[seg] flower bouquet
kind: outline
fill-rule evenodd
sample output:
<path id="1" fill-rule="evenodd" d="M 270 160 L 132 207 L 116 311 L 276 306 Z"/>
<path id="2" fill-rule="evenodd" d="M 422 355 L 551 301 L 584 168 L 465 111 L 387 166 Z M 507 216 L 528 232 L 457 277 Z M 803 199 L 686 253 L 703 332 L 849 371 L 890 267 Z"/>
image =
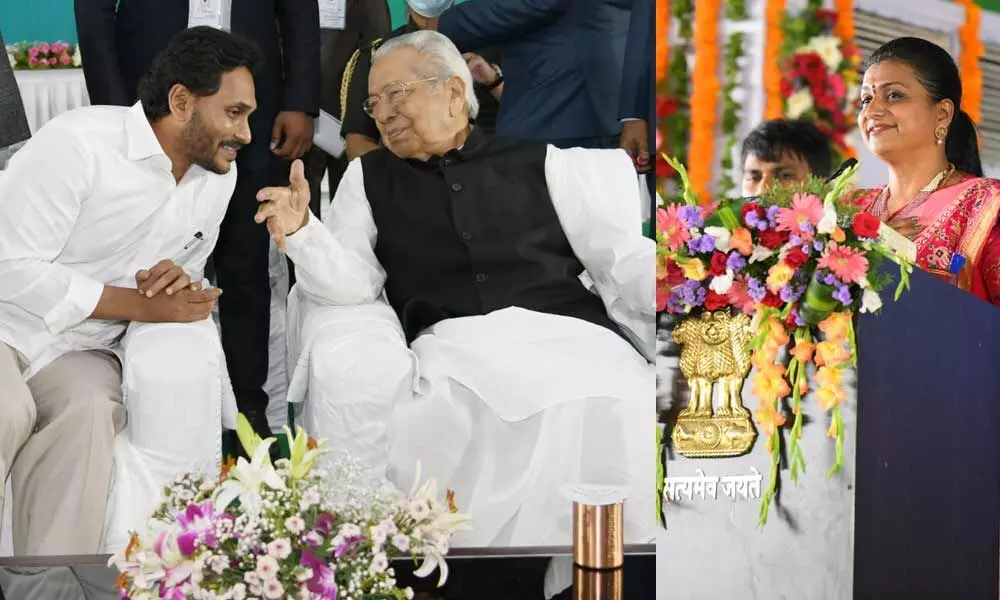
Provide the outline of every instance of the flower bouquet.
<path id="1" fill-rule="evenodd" d="M 78 46 L 60 41 L 50 43 L 46 42 L 29 43 L 25 42 L 6 46 L 8 60 L 12 69 L 29 69 L 36 70 L 40 69 L 77 68 L 81 66 L 82 60 Z"/>
<path id="2" fill-rule="evenodd" d="M 844 41 L 833 33 L 838 13 L 820 8 L 809 8 L 798 18 L 786 18 L 784 25 L 786 39 L 792 46 L 786 49 L 781 68 L 780 94 L 784 101 L 785 116 L 790 119 L 806 119 L 811 121 L 825 134 L 833 140 L 835 149 L 844 158 L 850 151 L 846 139 L 855 126 L 858 78 L 861 55 L 856 45 Z"/>
<path id="3" fill-rule="evenodd" d="M 453 534 L 468 527 L 469 519 L 456 511 L 450 492 L 446 502 L 438 501 L 432 481 L 406 495 L 352 485 L 351 481 L 360 479 L 361 468 L 346 462 L 340 477 L 330 478 L 315 464 L 324 452 L 300 427 L 294 436 L 286 429 L 291 445 L 291 458 L 271 464 L 268 451 L 275 439 L 260 440 L 241 414 L 237 433 L 251 459 L 225 465 L 217 481 L 192 472 L 181 476 L 165 489 L 165 497 L 149 521 L 149 531 L 142 535 L 133 532 L 127 548 L 109 562 L 120 569 L 120 599 L 187 599 L 242 600 L 246 598 L 349 600 L 402 600 L 414 597 L 411 588 L 398 589 L 389 560 L 395 556 L 422 557 L 423 565 L 414 573 L 421 578 L 440 568 L 439 586 L 447 579 L 446 555 Z"/>
<path id="4" fill-rule="evenodd" d="M 858 166 L 851 168 L 829 183 L 816 179 L 797 186 L 772 188 L 764 198 L 702 205 L 690 191 L 683 165 L 668 158 L 685 183 L 684 198 L 657 211 L 657 310 L 677 314 L 727 310 L 752 316 L 750 352 L 753 367 L 752 390 L 759 403 L 753 417 L 766 438 L 771 457 L 770 483 L 762 498 L 760 521 L 764 524 L 776 489 L 781 439 L 777 433 L 790 420 L 782 401 L 790 396 L 791 428 L 788 436 L 788 460 L 793 481 L 806 464 L 799 444 L 804 420 L 799 406 L 811 388 L 820 407 L 832 415 L 828 435 L 836 441 L 836 458 L 829 474 L 839 471 L 843 463 L 844 428 L 839 406 L 846 398 L 841 382 L 843 369 L 857 362 L 852 315 L 861 312 L 876 312 L 883 306 L 880 293 L 892 279 L 878 268 L 886 260 L 899 264 L 900 276 L 895 298 L 908 288 L 912 262 L 898 248 L 879 219 L 861 211 L 848 185 Z M 809 362 L 817 368 L 811 382 L 807 376 Z"/>

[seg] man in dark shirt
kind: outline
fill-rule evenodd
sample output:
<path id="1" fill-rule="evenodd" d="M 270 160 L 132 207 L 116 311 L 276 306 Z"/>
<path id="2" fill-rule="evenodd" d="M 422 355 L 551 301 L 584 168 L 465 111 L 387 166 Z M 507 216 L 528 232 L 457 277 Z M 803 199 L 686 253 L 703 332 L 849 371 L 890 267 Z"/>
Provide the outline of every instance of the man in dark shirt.
<path id="1" fill-rule="evenodd" d="M 290 401 L 302 402 L 304 426 L 366 462 L 373 477 L 387 477 L 396 487 L 410 486 L 417 463 L 443 487 L 450 488 L 477 524 L 461 544 L 568 545 L 572 538 L 561 486 L 584 481 L 631 486 L 625 539 L 648 539 L 653 524 L 653 369 L 636 348 L 651 357 L 654 313 L 653 241 L 642 236 L 638 184 L 631 160 L 623 150 L 561 150 L 541 142 L 496 139 L 469 125 L 479 111 L 468 66 L 451 41 L 434 31 L 418 31 L 387 42 L 375 55 L 364 104 L 386 144 L 349 163 L 325 226 L 308 213 L 308 187 L 295 167 L 290 188 L 263 189 L 258 216 L 295 264 L 299 280 L 292 294 L 303 320 L 289 326 L 304 343 L 290 352 L 295 365 Z"/>
<path id="2" fill-rule="evenodd" d="M 390 32 L 385 38 L 377 40 L 357 50 L 351 58 L 344 73 L 341 91 L 341 133 L 345 141 L 347 158 L 351 160 L 377 147 L 380 141 L 379 131 L 374 121 L 364 110 L 363 104 L 368 95 L 368 81 L 373 55 L 384 42 L 409 33 L 422 30 L 436 30 L 439 17 L 455 0 L 408 0 L 408 20 L 406 24 Z M 493 93 L 504 82 L 498 71 L 485 87 L 477 87 L 476 92 L 481 108 L 486 107 L 484 129 L 492 130 L 499 108 Z M 491 50 L 482 53 L 488 64 L 497 62 L 497 51 Z"/>
<path id="3" fill-rule="evenodd" d="M 391 29 L 389 9 L 385 0 L 348 0 L 346 7 L 344 29 L 323 28 L 320 33 L 321 55 L 321 109 L 337 119 L 341 117 L 341 84 L 346 67 L 357 50 L 387 35 Z M 319 215 L 320 187 L 324 174 L 328 174 L 331 193 L 336 190 L 347 164 L 347 156 L 334 157 L 314 146 L 305 159 L 307 176 L 310 182 L 313 211 Z"/>

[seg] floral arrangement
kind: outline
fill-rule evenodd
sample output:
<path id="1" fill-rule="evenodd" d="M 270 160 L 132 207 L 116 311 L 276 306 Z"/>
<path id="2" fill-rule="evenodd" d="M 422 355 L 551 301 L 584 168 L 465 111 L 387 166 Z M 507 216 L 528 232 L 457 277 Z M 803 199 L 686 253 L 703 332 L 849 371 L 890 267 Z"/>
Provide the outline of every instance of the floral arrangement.
<path id="1" fill-rule="evenodd" d="M 686 157 L 690 131 L 690 73 L 687 56 L 693 48 L 694 30 L 693 22 L 694 8 L 692 0 L 657 0 L 657 31 L 665 32 L 657 37 L 657 69 L 656 108 L 657 126 L 655 140 L 655 176 L 658 190 L 665 190 L 667 183 L 676 177 L 676 173 L 662 157 L 662 152 L 668 152 L 681 157 Z M 667 45 L 669 34 L 676 22 L 677 39 L 673 45 Z"/>
<path id="2" fill-rule="evenodd" d="M 252 460 L 226 464 L 217 480 L 195 472 L 182 475 L 166 488 L 164 499 L 149 521 L 149 531 L 141 536 L 134 532 L 126 549 L 109 562 L 120 569 L 120 596 L 123 600 L 184 599 L 242 600 L 246 598 L 340 600 L 402 600 L 414 597 L 411 588 L 398 589 L 389 560 L 395 556 L 422 557 L 423 565 L 414 573 L 421 578 L 440 568 L 439 586 L 447 579 L 446 555 L 453 534 L 468 527 L 469 519 L 456 511 L 450 491 L 444 503 L 437 498 L 433 481 L 404 495 L 355 485 L 362 469 L 344 460 L 336 477 L 330 479 L 315 463 L 325 451 L 299 427 L 294 437 L 286 427 L 292 457 L 271 464 L 268 452 L 274 438 L 262 440 L 254 434 L 247 420 L 240 414 L 237 433 Z"/>
<path id="3" fill-rule="evenodd" d="M 777 432 L 789 422 L 781 401 L 790 396 L 791 422 L 787 454 L 793 481 L 806 464 L 799 443 L 803 424 L 800 404 L 812 387 L 820 407 L 832 415 L 828 435 L 836 441 L 836 459 L 830 475 L 842 469 L 844 430 L 839 407 L 846 397 L 841 383 L 843 369 L 857 362 L 852 315 L 882 309 L 881 291 L 892 279 L 878 268 L 887 259 L 899 265 L 900 275 L 895 298 L 908 288 L 912 264 L 899 252 L 878 218 L 861 211 L 848 184 L 858 168 L 857 164 L 829 183 L 814 178 L 802 185 L 772 188 L 762 199 L 726 201 L 703 205 L 687 185 L 682 199 L 657 211 L 657 310 L 677 314 L 725 310 L 740 311 L 753 316 L 752 364 L 756 367 L 751 389 L 760 403 L 754 416 L 771 452 L 771 480 L 762 500 L 760 519 L 765 524 L 777 483 L 781 438 Z M 668 156 L 669 161 L 687 184 L 684 166 Z M 812 381 L 806 376 L 809 363 L 817 367 Z"/>
<path id="4" fill-rule="evenodd" d="M 9 63 L 12 69 L 37 69 L 80 68 L 82 61 L 79 46 L 60 41 L 51 43 L 45 42 L 28 43 L 24 42 L 6 46 Z"/>
<path id="5" fill-rule="evenodd" d="M 779 92 L 784 104 L 784 116 L 790 119 L 807 119 L 814 122 L 818 128 L 832 139 L 834 147 L 841 159 L 853 156 L 853 150 L 848 143 L 847 138 L 856 125 L 854 116 L 857 112 L 858 91 L 861 54 L 852 41 L 847 41 L 835 34 L 838 24 L 838 12 L 821 9 L 822 3 L 811 0 L 805 11 L 796 17 L 786 15 L 783 25 L 783 45 L 780 69 Z"/>

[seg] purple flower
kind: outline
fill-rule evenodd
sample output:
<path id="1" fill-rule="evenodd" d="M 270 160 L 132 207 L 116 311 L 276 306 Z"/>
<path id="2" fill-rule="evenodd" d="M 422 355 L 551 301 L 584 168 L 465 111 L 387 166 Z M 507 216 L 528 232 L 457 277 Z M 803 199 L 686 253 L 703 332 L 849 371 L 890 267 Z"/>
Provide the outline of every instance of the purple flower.
<path id="1" fill-rule="evenodd" d="M 792 246 L 798 246 L 802 244 L 802 240 L 801 237 L 795 234 L 791 234 L 789 238 L 789 244 Z"/>
<path id="2" fill-rule="evenodd" d="M 196 551 L 199 541 L 207 546 L 214 549 L 218 547 L 219 541 L 216 535 L 216 523 L 223 520 L 232 520 L 231 516 L 225 513 L 215 513 L 213 503 L 210 501 L 206 501 L 201 504 L 190 503 L 183 512 L 176 518 L 183 529 L 177 540 L 180 551 L 185 556 L 190 556 Z"/>
<path id="3" fill-rule="evenodd" d="M 693 206 L 683 206 L 678 211 L 678 217 L 687 225 L 688 229 L 703 226 L 703 221 L 701 209 Z"/>
<path id="4" fill-rule="evenodd" d="M 839 285 L 833 295 L 833 297 L 843 304 L 845 306 L 849 306 L 852 302 L 852 298 L 848 288 L 846 285 Z"/>
<path id="5" fill-rule="evenodd" d="M 813 228 L 811 224 L 806 221 L 802 221 L 804 222 L 800 223 L 799 228 L 802 232 L 807 233 L 811 233 L 813 232 Z"/>
<path id="6" fill-rule="evenodd" d="M 737 252 L 731 252 L 727 259 L 727 267 L 735 272 L 741 271 L 746 265 L 746 259 Z"/>
<path id="7" fill-rule="evenodd" d="M 747 292 L 749 296 L 758 302 L 762 301 L 766 295 L 766 290 L 762 282 L 756 278 L 750 277 L 747 281 Z"/>
<path id="8" fill-rule="evenodd" d="M 817 240 L 813 242 L 813 246 L 816 251 L 821 252 L 823 251 L 825 246 L 823 242 Z"/>
<path id="9" fill-rule="evenodd" d="M 310 569 L 312 572 L 312 577 L 307 583 L 307 587 L 314 596 L 312 597 L 322 600 L 337 600 L 338 591 L 333 570 L 325 562 L 320 560 L 308 550 L 303 550 L 300 560 L 300 566 Z"/>
<path id="10" fill-rule="evenodd" d="M 757 211 L 755 210 L 747 213 L 745 218 L 745 222 L 748 227 L 752 228 L 756 228 L 761 221 Z"/>
<path id="11" fill-rule="evenodd" d="M 344 539 L 344 540 L 336 549 L 334 555 L 336 558 L 340 558 L 345 555 L 350 554 L 354 552 L 359 542 L 364 541 L 364 536 L 358 535 L 360 536 L 350 536 Z"/>
<path id="12" fill-rule="evenodd" d="M 797 327 L 805 327 L 806 323 L 805 319 L 801 315 L 797 308 L 793 308 L 791 312 L 795 323 Z"/>
<path id="13" fill-rule="evenodd" d="M 328 513 L 324 512 L 318 516 L 314 525 L 314 529 L 323 535 L 328 535 L 334 524 L 334 517 Z"/>
<path id="14" fill-rule="evenodd" d="M 714 252 L 716 240 L 713 236 L 705 234 L 698 238 L 690 240 L 688 243 L 689 254 L 707 253 Z"/>
<path id="15" fill-rule="evenodd" d="M 684 283 L 674 288 L 672 296 L 668 301 L 668 305 L 676 308 L 675 312 L 685 312 L 685 308 L 693 308 L 702 305 L 707 294 L 705 289 L 700 282 L 694 281 L 685 281 Z"/>
<path id="16" fill-rule="evenodd" d="M 797 301 L 804 291 L 804 287 L 789 284 L 781 288 L 779 292 L 779 296 L 783 302 L 788 303 Z"/>
<path id="17" fill-rule="evenodd" d="M 827 271 L 821 278 L 822 283 L 832 286 L 840 283 L 838 279 L 831 273 Z"/>
<path id="18" fill-rule="evenodd" d="M 769 229 L 769 225 L 767 221 L 765 220 L 760 220 L 757 224 L 757 229 L 760 231 L 765 231 Z"/>
<path id="19" fill-rule="evenodd" d="M 777 216 L 781 209 L 782 208 L 776 205 L 772 205 L 767 208 L 767 218 L 769 223 L 773 225 L 776 224 L 776 220 Z"/>

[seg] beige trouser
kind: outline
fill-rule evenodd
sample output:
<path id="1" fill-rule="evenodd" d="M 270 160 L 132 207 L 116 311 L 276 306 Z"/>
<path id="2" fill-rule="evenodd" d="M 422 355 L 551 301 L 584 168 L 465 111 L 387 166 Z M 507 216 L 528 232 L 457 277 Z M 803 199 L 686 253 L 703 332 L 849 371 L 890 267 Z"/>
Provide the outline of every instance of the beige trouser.
<path id="1" fill-rule="evenodd" d="M 24 383 L 16 352 L 0 342 L 0 487 L 9 470 L 12 482 L 14 517 L 13 527 L 14 551 L 16 555 L 93 554 L 99 553 L 111 478 L 115 434 L 124 426 L 125 414 L 122 404 L 120 363 L 113 354 L 101 351 L 73 352 L 60 357 Z"/>

